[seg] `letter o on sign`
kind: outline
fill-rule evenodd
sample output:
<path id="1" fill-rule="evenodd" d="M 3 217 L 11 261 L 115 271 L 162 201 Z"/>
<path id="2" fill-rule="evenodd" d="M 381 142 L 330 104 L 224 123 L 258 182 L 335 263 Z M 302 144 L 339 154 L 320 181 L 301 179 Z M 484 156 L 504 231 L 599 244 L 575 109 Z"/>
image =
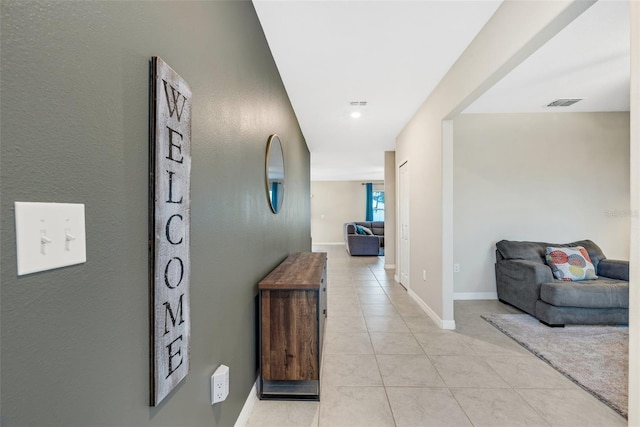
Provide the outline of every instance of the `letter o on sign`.
<path id="1" fill-rule="evenodd" d="M 184 265 L 182 260 L 178 257 L 173 257 L 175 258 L 170 259 L 165 268 L 164 275 L 165 284 L 168 288 L 173 289 L 177 288 L 181 284 L 184 274 Z"/>

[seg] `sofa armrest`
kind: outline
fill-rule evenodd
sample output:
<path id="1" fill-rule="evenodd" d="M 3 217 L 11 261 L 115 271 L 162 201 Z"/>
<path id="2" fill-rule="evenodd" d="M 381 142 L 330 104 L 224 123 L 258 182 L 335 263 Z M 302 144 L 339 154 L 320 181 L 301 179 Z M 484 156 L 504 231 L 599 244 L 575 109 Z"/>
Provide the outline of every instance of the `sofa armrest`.
<path id="1" fill-rule="evenodd" d="M 535 315 L 535 310 L 536 302 L 540 296 L 540 284 L 548 282 L 553 282 L 554 278 L 551 270 L 547 265 L 532 261 L 515 259 L 517 260 L 502 260 L 495 263 L 497 293 L 499 299 L 508 303 L 530 314 Z"/>
<path id="2" fill-rule="evenodd" d="M 629 261 L 616 260 L 604 259 L 599 262 L 597 275 L 609 278 L 614 279 L 629 281 Z"/>
<path id="3" fill-rule="evenodd" d="M 350 255 L 378 255 L 380 250 L 380 241 L 378 236 L 372 235 L 368 235 L 348 234 L 346 243 L 348 251 Z"/>

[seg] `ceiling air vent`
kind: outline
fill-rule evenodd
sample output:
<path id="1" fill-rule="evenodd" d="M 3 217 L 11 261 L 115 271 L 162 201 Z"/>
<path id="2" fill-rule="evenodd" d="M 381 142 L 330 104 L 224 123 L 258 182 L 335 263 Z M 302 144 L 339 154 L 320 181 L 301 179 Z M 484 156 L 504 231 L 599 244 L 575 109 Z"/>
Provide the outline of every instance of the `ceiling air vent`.
<path id="1" fill-rule="evenodd" d="M 583 99 L 558 99 L 548 104 L 547 107 L 567 107 L 572 105 L 582 100 Z"/>
<path id="2" fill-rule="evenodd" d="M 365 106 L 367 105 L 367 101 L 351 101 L 350 104 L 352 106 Z"/>

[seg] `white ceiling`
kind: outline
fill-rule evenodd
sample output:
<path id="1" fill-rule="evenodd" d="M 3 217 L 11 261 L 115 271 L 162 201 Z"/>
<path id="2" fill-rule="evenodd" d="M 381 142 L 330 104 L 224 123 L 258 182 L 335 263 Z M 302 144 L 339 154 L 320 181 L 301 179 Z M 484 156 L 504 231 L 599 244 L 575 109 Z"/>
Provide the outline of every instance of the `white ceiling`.
<path id="1" fill-rule="evenodd" d="M 498 7 L 502 0 L 438 1 L 348 1 L 284 1 L 252 0 L 311 153 L 311 180 L 383 180 L 384 151 L 395 150 L 395 138 L 440 80 Z M 560 97 L 586 99 L 560 111 L 616 111 L 629 109 L 629 22 L 627 1 L 602 1 L 597 3 L 468 108 L 465 112 L 526 112 L 543 111 L 543 106 Z M 350 101 L 367 101 L 366 107 L 351 107 Z M 358 108 L 363 116 L 354 120 L 349 114 Z"/>
<path id="2" fill-rule="evenodd" d="M 464 111 L 465 113 L 554 112 L 561 111 L 582 112 L 605 111 L 629 111 L 630 44 L 629 1 L 600 0 L 488 91 Z M 583 100 L 570 107 L 562 108 L 549 108 L 545 106 L 558 98 L 577 98 Z"/>

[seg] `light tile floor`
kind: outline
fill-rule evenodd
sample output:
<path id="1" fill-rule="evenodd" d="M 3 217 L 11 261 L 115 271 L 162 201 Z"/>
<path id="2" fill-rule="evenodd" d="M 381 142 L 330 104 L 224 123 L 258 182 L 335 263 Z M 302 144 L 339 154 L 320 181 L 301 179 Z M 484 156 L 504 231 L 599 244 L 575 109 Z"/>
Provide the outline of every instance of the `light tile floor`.
<path id="1" fill-rule="evenodd" d="M 328 311 L 321 378 L 321 402 L 258 401 L 253 408 L 247 427 L 315 427 L 494 426 L 625 426 L 627 421 L 479 317 L 486 313 L 514 313 L 519 311 L 496 301 L 455 301 L 456 331 L 445 331 L 438 328 L 394 279 L 392 271 L 385 271 L 383 257 L 349 257 L 343 246 L 313 247 L 328 254 Z"/>

